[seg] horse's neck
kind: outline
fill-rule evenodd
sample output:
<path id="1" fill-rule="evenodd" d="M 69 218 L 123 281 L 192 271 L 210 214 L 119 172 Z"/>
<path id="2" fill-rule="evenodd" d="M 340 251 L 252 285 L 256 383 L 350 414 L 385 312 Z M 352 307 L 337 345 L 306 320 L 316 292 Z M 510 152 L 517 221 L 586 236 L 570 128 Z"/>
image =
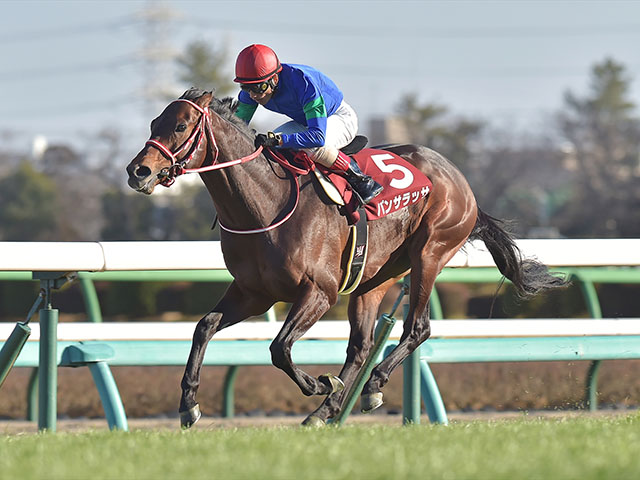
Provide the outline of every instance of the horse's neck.
<path id="1" fill-rule="evenodd" d="M 283 182 L 274 172 L 266 159 L 261 156 L 246 163 L 204 173 L 201 176 L 211 196 L 219 216 L 223 224 L 232 228 L 245 229 L 254 228 L 258 225 L 268 225 L 279 212 L 282 202 L 277 199 L 280 195 L 285 202 L 289 194 L 288 182 Z M 219 153 L 217 162 L 222 163 L 247 156 L 256 151 L 252 141 L 226 120 L 213 113 L 213 128 Z M 214 149 L 212 145 L 208 149 L 208 162 L 212 162 Z"/>

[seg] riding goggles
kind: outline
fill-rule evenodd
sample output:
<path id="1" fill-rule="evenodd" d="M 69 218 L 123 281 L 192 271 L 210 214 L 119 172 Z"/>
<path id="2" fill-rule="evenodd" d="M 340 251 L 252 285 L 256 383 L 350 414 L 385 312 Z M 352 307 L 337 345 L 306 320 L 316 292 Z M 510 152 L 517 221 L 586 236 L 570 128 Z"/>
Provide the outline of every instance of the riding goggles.
<path id="1" fill-rule="evenodd" d="M 263 82 L 248 84 L 241 84 L 240 87 L 243 91 L 252 92 L 257 94 L 261 94 L 265 92 L 272 84 L 268 81 Z"/>

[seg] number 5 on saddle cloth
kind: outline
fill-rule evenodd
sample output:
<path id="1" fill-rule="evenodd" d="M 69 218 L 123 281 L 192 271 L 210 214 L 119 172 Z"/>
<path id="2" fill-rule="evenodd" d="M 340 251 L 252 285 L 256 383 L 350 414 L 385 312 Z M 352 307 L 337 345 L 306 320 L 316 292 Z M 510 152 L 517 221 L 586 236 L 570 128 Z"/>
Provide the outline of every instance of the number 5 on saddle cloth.
<path id="1" fill-rule="evenodd" d="M 432 188 L 432 183 L 422 172 L 402 158 L 388 151 L 374 148 L 368 148 L 351 155 L 359 165 L 364 174 L 368 175 L 384 187 L 382 193 L 365 206 L 359 208 L 359 203 L 351 191 L 346 180 L 342 177 L 319 165 L 313 171 L 319 183 L 329 198 L 342 207 L 351 227 L 350 246 L 350 253 L 344 281 L 339 291 L 342 294 L 349 294 L 357 287 L 361 279 L 367 254 L 367 221 L 373 221 L 426 199 Z"/>

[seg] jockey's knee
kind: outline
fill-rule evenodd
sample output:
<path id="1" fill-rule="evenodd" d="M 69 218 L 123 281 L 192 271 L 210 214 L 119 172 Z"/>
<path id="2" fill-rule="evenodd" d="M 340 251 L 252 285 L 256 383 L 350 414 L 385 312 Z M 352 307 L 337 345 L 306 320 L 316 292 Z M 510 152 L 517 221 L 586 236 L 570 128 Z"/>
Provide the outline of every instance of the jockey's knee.
<path id="1" fill-rule="evenodd" d="M 314 162 L 318 163 L 328 168 L 332 167 L 338 155 L 338 148 L 331 146 L 326 146 L 309 149 L 304 149 L 304 150 Z"/>

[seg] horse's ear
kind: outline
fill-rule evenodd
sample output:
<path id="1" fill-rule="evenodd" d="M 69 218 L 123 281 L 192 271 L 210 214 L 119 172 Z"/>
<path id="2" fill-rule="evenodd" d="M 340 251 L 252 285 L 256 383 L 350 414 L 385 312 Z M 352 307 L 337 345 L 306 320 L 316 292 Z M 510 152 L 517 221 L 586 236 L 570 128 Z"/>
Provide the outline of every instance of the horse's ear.
<path id="1" fill-rule="evenodd" d="M 194 101 L 201 107 L 204 108 L 210 107 L 209 106 L 213 97 L 213 91 L 210 91 L 206 92 Z"/>

